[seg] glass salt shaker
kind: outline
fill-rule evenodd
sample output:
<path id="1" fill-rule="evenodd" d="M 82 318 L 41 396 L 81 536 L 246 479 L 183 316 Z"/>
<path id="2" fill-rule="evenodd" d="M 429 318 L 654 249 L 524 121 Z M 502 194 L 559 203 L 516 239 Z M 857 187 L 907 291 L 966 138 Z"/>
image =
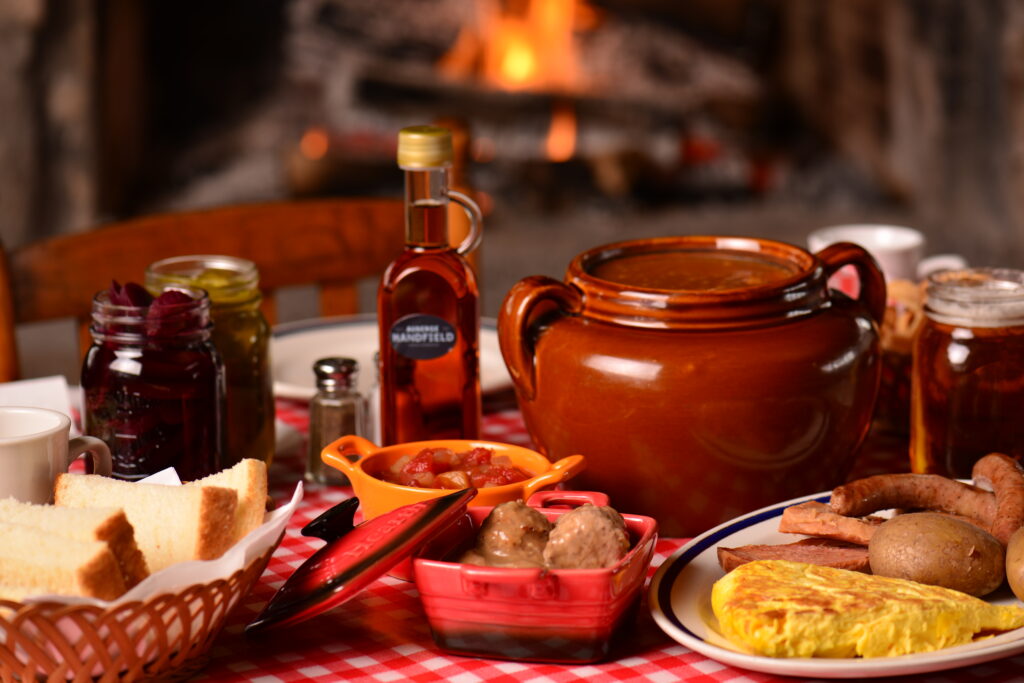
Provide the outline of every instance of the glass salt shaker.
<path id="1" fill-rule="evenodd" d="M 317 360 L 313 366 L 318 391 L 310 403 L 309 445 L 305 478 L 308 482 L 322 484 L 347 485 L 347 478 L 339 472 L 323 463 L 320 456 L 325 446 L 342 436 L 352 434 L 367 437 L 369 431 L 368 420 L 369 416 L 368 401 L 355 389 L 359 369 L 357 361 L 350 358 L 330 357 Z"/>

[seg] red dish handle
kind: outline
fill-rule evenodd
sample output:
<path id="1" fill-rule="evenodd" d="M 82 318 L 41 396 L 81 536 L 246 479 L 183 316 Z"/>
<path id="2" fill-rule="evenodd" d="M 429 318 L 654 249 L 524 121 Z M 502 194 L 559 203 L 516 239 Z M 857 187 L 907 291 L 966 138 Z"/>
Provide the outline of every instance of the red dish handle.
<path id="1" fill-rule="evenodd" d="M 463 565 L 460 570 L 461 588 L 463 595 L 481 597 L 487 595 L 489 585 L 529 586 L 525 589 L 531 599 L 540 600 L 555 599 L 559 594 L 559 578 L 551 572 L 540 568 L 531 569 L 486 567 L 470 565 Z"/>
<path id="2" fill-rule="evenodd" d="M 884 276 L 875 259 L 863 248 L 855 244 L 847 242 L 840 242 L 828 246 L 815 255 L 825 264 L 826 277 L 830 277 L 843 266 L 852 265 L 856 270 L 860 283 L 860 290 L 857 300 L 864 305 L 870 315 L 880 327 L 882 324 L 886 306 L 887 294 Z"/>
<path id="3" fill-rule="evenodd" d="M 465 564 L 461 568 L 461 575 L 463 579 L 480 583 L 523 584 L 532 584 L 543 577 L 545 570 L 538 568 L 517 568 L 511 571 L 507 568 L 481 566 Z"/>
<path id="4" fill-rule="evenodd" d="M 608 506 L 610 502 L 609 496 L 603 492 L 587 491 L 566 491 L 551 490 L 534 493 L 525 503 L 529 506 L 539 508 L 545 508 L 557 506 L 567 506 L 575 508 L 588 503 L 598 506 Z"/>
<path id="5" fill-rule="evenodd" d="M 518 282 L 507 294 L 499 314 L 498 325 L 499 343 L 503 357 L 522 400 L 532 401 L 535 396 L 534 350 L 536 342 L 535 333 L 531 329 L 536 313 L 554 309 L 565 315 L 578 314 L 582 307 L 582 296 L 578 289 L 547 276 L 530 276 Z"/>

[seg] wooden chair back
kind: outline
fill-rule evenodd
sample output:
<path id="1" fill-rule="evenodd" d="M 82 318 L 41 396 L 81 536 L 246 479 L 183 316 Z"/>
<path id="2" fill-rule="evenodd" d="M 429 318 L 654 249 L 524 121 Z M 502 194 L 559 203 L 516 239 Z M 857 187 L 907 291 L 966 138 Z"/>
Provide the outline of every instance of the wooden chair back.
<path id="1" fill-rule="evenodd" d="M 111 280 L 141 282 L 147 265 L 165 257 L 193 254 L 222 254 L 253 260 L 259 269 L 264 313 L 272 324 L 276 319 L 275 290 L 284 286 L 318 284 L 320 315 L 339 315 L 359 312 L 357 280 L 381 273 L 403 248 L 404 214 L 401 201 L 378 199 L 334 199 L 235 206 L 199 211 L 147 216 L 101 226 L 94 230 L 42 240 L 5 252 L 0 248 L 0 375 L 0 382 L 18 379 L 18 357 L 15 333 L 16 324 L 71 317 L 78 320 L 83 349 L 88 347 L 88 323 L 94 294 L 110 285 Z"/>

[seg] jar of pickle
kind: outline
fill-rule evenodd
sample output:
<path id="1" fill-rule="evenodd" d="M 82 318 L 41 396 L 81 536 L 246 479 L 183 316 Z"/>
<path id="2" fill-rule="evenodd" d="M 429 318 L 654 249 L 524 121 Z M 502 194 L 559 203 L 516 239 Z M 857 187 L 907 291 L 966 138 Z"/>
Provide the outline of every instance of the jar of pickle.
<path id="1" fill-rule="evenodd" d="M 98 293 L 93 302 L 91 331 L 93 342 L 85 357 L 81 378 L 84 395 L 83 432 L 103 440 L 111 451 L 113 476 L 130 480 L 140 479 L 168 467 L 175 467 L 182 480 L 198 479 L 221 470 L 221 422 L 224 394 L 224 375 L 221 361 L 211 342 L 210 303 L 205 291 L 181 287 L 166 291 L 154 300 L 138 285 L 134 285 L 136 296 L 125 296 L 117 283 L 111 290 Z"/>
<path id="2" fill-rule="evenodd" d="M 226 380 L 226 446 L 223 466 L 229 467 L 243 458 L 259 458 L 270 464 L 274 450 L 274 402 L 269 361 L 269 326 L 260 309 L 261 297 L 258 271 L 254 263 L 246 259 L 215 255 L 192 255 L 164 259 L 149 265 L 146 274 L 146 286 L 153 292 L 169 285 L 184 285 L 205 289 L 210 296 L 213 325 L 212 340 L 224 363 Z"/>
<path id="3" fill-rule="evenodd" d="M 927 279 L 924 322 L 914 340 L 911 403 L 911 467 L 914 472 L 969 478 L 975 461 L 991 452 L 1001 452 L 1016 457 L 1024 456 L 1024 375 L 1024 270 L 976 268 L 938 272 Z"/>

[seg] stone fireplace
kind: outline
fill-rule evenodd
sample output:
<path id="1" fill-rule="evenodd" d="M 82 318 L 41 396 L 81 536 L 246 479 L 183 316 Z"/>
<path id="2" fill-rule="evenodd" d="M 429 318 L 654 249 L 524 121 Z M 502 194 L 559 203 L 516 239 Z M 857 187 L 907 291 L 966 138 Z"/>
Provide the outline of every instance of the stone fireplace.
<path id="1" fill-rule="evenodd" d="M 935 251 L 960 251 L 974 263 L 1024 266 L 1024 6 L 1014 2 L 966 3 L 949 0 L 863 0 L 823 3 L 812 0 L 635 0 L 225 0 L 221 2 L 138 3 L 127 0 L 10 0 L 0 11 L 0 95 L 6 116 L 0 135 L 3 219 L 0 236 L 9 245 L 134 214 L 239 202 L 326 195 L 397 195 L 401 178 L 393 163 L 395 131 L 403 125 L 444 119 L 459 130 L 463 143 L 459 182 L 474 190 L 490 213 L 490 228 L 516 234 L 525 215 L 552 237 L 603 221 L 609 224 L 583 241 L 639 235 L 648 231 L 730 231 L 800 241 L 811 227 L 839 220 L 899 220 L 927 230 Z"/>

